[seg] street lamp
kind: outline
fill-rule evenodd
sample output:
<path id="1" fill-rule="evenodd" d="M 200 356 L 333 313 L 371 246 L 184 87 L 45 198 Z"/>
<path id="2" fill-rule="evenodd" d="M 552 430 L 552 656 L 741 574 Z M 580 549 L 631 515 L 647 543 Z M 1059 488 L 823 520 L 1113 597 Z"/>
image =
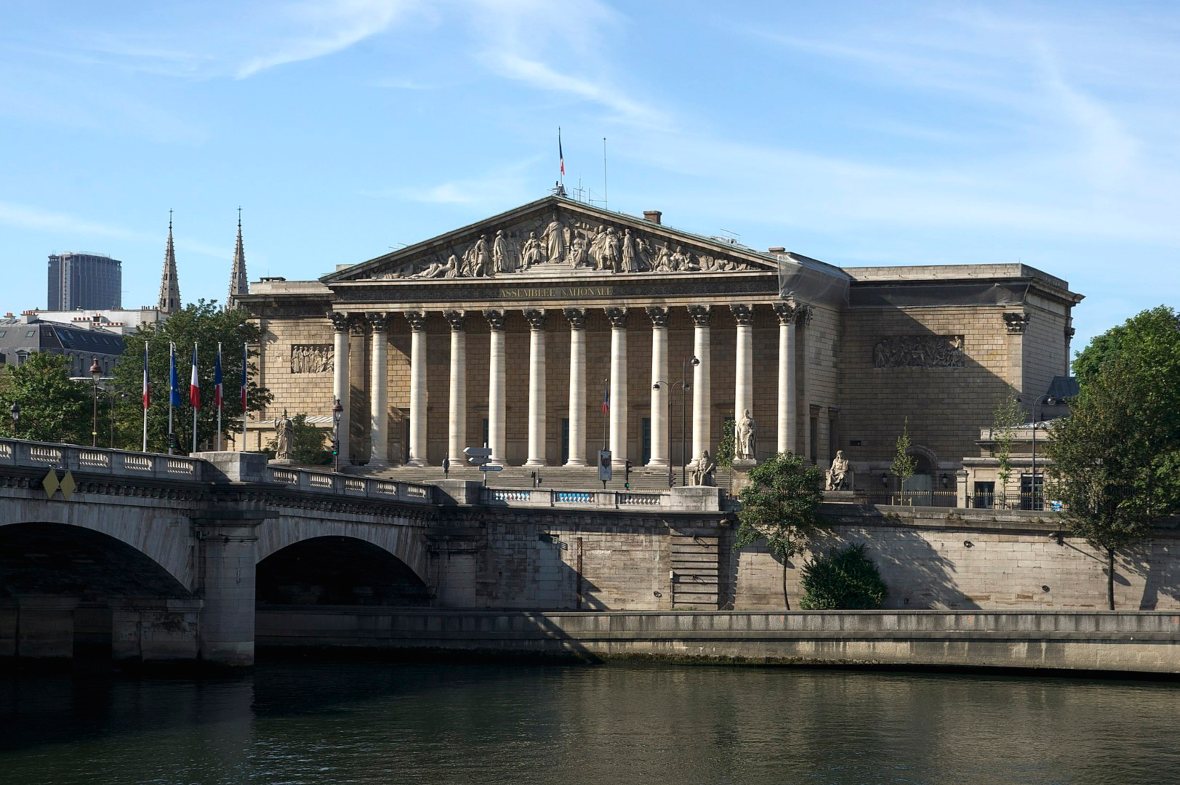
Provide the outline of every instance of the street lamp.
<path id="1" fill-rule="evenodd" d="M 14 402 L 11 407 L 10 411 L 13 425 L 13 432 L 14 438 L 19 438 L 19 423 L 21 410 L 18 402 Z"/>
<path id="2" fill-rule="evenodd" d="M 92 364 L 90 368 L 90 372 L 93 381 L 92 390 L 92 447 L 97 447 L 97 400 L 98 382 L 101 375 L 102 371 L 96 356 L 92 357 Z"/>
<path id="3" fill-rule="evenodd" d="M 334 470 L 339 473 L 339 453 L 340 447 L 339 432 L 343 409 L 342 403 L 339 398 L 335 398 L 332 411 L 334 426 L 333 446 L 334 460 Z"/>
<path id="4" fill-rule="evenodd" d="M 692 387 L 688 382 L 688 368 L 690 364 L 694 367 L 700 365 L 700 360 L 696 357 L 691 355 L 684 358 L 682 365 L 682 377 L 679 384 L 681 395 L 681 432 L 682 486 L 686 484 L 686 464 L 685 455 L 686 447 L 685 402 L 686 392 Z M 668 481 L 669 487 L 673 486 L 674 479 L 673 470 L 673 462 L 671 458 L 671 447 L 672 441 L 670 427 L 668 433 L 668 456 L 669 470 Z M 670 425 L 672 402 L 671 389 L 669 392 L 667 404 L 668 410 L 668 422 Z M 665 380 L 658 380 L 653 385 L 653 389 L 658 389 L 669 386 Z"/>
<path id="5" fill-rule="evenodd" d="M 1042 409 L 1043 405 L 1054 405 L 1058 401 L 1048 396 L 1043 396 L 1031 400 L 1030 405 L 1032 420 L 1031 457 L 1031 480 L 1029 509 L 1041 509 L 1038 500 L 1036 441 L 1036 434 L 1039 424 L 1040 414 L 1043 414 Z M 1019 403 L 1025 403 L 1025 396 L 1018 395 L 1015 400 Z"/>

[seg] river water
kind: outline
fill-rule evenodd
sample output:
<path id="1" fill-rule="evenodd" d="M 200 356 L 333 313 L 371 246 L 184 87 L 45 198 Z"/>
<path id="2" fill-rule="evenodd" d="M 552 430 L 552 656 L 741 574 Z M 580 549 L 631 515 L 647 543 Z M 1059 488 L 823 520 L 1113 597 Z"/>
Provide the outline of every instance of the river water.
<path id="1" fill-rule="evenodd" d="M 982 783 L 1180 783 L 1179 683 L 779 668 L 681 666 L 487 665 L 376 663 L 317 664 L 261 664 L 250 677 L 221 680 L 108 678 L 29 675 L 0 677 L 0 783 L 168 783 L 559 783 L 566 784 L 696 783 L 937 783 L 951 785 Z"/>

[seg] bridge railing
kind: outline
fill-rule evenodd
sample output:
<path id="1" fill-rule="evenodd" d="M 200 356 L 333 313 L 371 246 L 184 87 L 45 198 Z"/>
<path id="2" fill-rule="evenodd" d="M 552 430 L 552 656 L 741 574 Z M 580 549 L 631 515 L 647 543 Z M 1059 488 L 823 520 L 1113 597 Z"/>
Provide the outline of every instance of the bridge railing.
<path id="1" fill-rule="evenodd" d="M 311 493 L 336 494 L 360 497 L 376 501 L 395 501 L 409 503 L 434 504 L 433 486 L 423 484 L 353 476 L 278 466 L 268 466 L 266 470 L 266 480 Z"/>
<path id="2" fill-rule="evenodd" d="M 128 452 L 110 449 L 6 439 L 0 439 L 0 465 L 83 471 L 87 473 L 197 481 L 203 480 L 203 461 L 187 457 L 158 454 Z"/>
<path id="3" fill-rule="evenodd" d="M 648 508 L 675 511 L 717 510 L 719 499 L 716 488 L 673 489 L 669 491 L 641 492 L 637 491 L 492 488 L 483 488 L 480 493 L 480 500 L 483 505 L 534 508 L 587 508 L 633 510 Z"/>

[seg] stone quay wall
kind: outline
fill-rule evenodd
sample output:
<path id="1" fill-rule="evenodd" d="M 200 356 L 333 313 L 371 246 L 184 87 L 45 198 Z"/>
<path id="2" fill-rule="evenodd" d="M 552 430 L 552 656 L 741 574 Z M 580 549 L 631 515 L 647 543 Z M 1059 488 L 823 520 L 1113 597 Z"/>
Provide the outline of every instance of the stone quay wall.
<path id="1" fill-rule="evenodd" d="M 415 611 L 411 610 L 310 607 L 259 608 L 257 645 L 272 648 L 360 648 L 373 650 L 442 651 L 461 653 L 561 656 L 591 661 L 638 657 L 682 661 L 801 665 L 906 666 L 1067 670 L 1180 674 L 1180 613 L 863 611 L 782 613 L 760 612 L 644 612 Z"/>

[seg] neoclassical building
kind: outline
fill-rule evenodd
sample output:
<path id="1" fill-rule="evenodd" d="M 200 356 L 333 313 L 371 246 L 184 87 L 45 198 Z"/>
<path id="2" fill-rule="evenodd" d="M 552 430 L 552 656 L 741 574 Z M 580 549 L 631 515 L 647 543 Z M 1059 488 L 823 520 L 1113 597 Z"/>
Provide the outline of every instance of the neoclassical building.
<path id="1" fill-rule="evenodd" d="M 754 454 L 758 460 L 789 449 L 825 467 L 839 448 L 852 464 L 857 487 L 880 483 L 903 427 L 908 429 L 920 473 L 935 484 L 961 469 L 963 456 L 977 455 L 980 428 L 989 425 L 996 402 L 1013 391 L 1040 396 L 1054 377 L 1068 373 L 1072 306 L 1081 299 L 1064 281 L 1023 264 L 841 268 L 778 247 L 759 252 L 723 238 L 696 235 L 665 226 L 657 210 L 635 218 L 555 195 L 359 264 L 343 265 L 316 281 L 263 280 L 234 300 L 251 311 L 262 328 L 259 381 L 275 394 L 271 410 L 252 424 L 246 448 L 257 449 L 269 440 L 272 419 L 286 411 L 327 425 L 336 399 L 342 404 L 341 455 L 349 463 L 373 468 L 438 467 L 447 456 L 456 467 L 464 447 L 488 444 L 494 461 L 552 474 L 595 466 L 599 449 L 609 448 L 616 468 L 630 462 L 665 474 L 716 448 L 726 420 L 749 410 L 755 423 Z"/>

